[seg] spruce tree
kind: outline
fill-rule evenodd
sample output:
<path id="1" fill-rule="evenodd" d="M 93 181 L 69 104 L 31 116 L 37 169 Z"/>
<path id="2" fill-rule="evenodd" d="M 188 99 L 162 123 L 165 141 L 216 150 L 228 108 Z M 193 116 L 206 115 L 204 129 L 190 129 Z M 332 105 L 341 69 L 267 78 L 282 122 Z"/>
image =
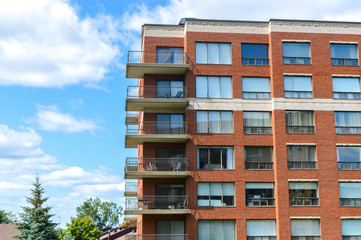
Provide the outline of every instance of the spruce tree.
<path id="1" fill-rule="evenodd" d="M 34 188 L 31 191 L 31 196 L 26 198 L 26 200 L 32 207 L 22 207 L 24 212 L 20 214 L 20 220 L 17 227 L 20 231 L 20 233 L 12 237 L 23 240 L 54 240 L 58 239 L 55 229 L 56 224 L 52 222 L 50 218 L 55 215 L 49 213 L 52 207 L 47 207 L 43 206 L 48 199 L 48 197 L 43 197 L 44 192 L 44 188 L 42 187 L 38 175 L 33 184 Z"/>

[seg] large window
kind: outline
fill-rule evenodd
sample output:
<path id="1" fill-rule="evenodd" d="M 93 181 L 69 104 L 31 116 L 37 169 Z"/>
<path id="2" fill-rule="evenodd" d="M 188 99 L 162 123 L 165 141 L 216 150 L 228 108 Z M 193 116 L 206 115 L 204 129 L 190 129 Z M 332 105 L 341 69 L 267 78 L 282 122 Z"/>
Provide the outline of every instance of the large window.
<path id="1" fill-rule="evenodd" d="M 248 77 L 243 77 L 242 80 L 243 98 L 246 99 L 270 99 L 271 96 L 270 91 L 270 82 L 269 78 Z"/>
<path id="2" fill-rule="evenodd" d="M 198 240 L 236 240 L 235 220 L 199 220 L 198 223 Z"/>
<path id="3" fill-rule="evenodd" d="M 335 120 L 336 134 L 361 134 L 361 112 L 335 112 Z"/>
<path id="4" fill-rule="evenodd" d="M 230 77 L 226 77 L 206 76 L 197 76 L 196 79 L 196 97 L 199 98 L 232 98 L 232 78 Z"/>
<path id="5" fill-rule="evenodd" d="M 317 219 L 312 219 L 314 220 L 308 219 L 309 220 L 304 219 L 306 220 L 291 220 L 291 239 L 294 240 L 306 240 L 304 239 L 311 240 L 321 240 L 320 233 L 320 221 Z"/>
<path id="6" fill-rule="evenodd" d="M 267 44 L 242 44 L 241 47 L 242 61 L 242 65 L 269 65 L 268 46 Z"/>
<path id="7" fill-rule="evenodd" d="M 243 112 L 243 118 L 244 134 L 272 134 L 272 121 L 271 112 Z"/>
<path id="8" fill-rule="evenodd" d="M 273 164 L 272 147 L 264 147 L 252 146 L 248 146 L 244 148 L 245 156 L 245 168 L 249 170 L 255 169 L 253 170 L 268 169 L 273 169 Z"/>
<path id="9" fill-rule="evenodd" d="M 310 44 L 308 43 L 285 42 L 283 42 L 283 43 L 283 63 L 286 64 L 311 64 L 310 49 Z"/>
<path id="10" fill-rule="evenodd" d="M 274 220 L 247 220 L 247 240 L 276 240 L 276 221 Z"/>
<path id="11" fill-rule="evenodd" d="M 360 99 L 360 79 L 358 78 L 337 77 L 336 77 L 332 77 L 333 85 L 333 94 L 335 99 Z"/>
<path id="12" fill-rule="evenodd" d="M 156 52 L 157 50 L 157 63 L 166 63 L 179 64 L 183 64 L 185 59 L 184 56 L 183 48 L 167 47 L 157 47 Z"/>
<path id="13" fill-rule="evenodd" d="M 184 118 L 183 114 L 157 114 L 156 117 L 157 121 L 156 122 L 156 133 L 159 134 L 185 134 L 185 129 Z M 143 128 L 147 128 L 146 126 Z"/>
<path id="14" fill-rule="evenodd" d="M 157 81 L 157 98 L 184 98 L 185 92 L 184 93 L 183 81 Z M 149 90 L 151 89 L 145 89 L 145 91 Z"/>
<path id="15" fill-rule="evenodd" d="M 299 206 L 314 205 L 318 205 L 318 190 L 317 186 L 318 186 L 317 182 L 290 182 L 289 184 L 289 188 L 290 206 Z"/>
<path id="16" fill-rule="evenodd" d="M 340 65 L 353 66 L 357 66 L 358 62 L 357 45 L 349 44 L 331 44 L 331 61 L 332 65 Z"/>
<path id="17" fill-rule="evenodd" d="M 359 219 L 343 219 L 341 220 L 342 226 L 342 240 L 360 240 L 361 238 L 361 220 Z"/>
<path id="18" fill-rule="evenodd" d="M 310 76 L 284 76 L 284 84 L 285 98 L 311 98 L 313 97 L 312 90 L 312 77 Z"/>
<path id="19" fill-rule="evenodd" d="M 158 234 L 165 234 L 161 236 L 159 236 L 159 239 L 168 239 L 181 240 L 185 240 L 184 235 L 185 234 L 184 221 L 155 221 L 156 229 L 155 233 Z M 158 239 L 158 237 L 155 238 Z"/>
<path id="20" fill-rule="evenodd" d="M 288 168 L 291 169 L 316 169 L 316 147 L 314 146 L 289 145 L 288 145 L 287 148 L 287 154 Z"/>
<path id="21" fill-rule="evenodd" d="M 246 183 L 246 206 L 273 206 L 274 204 L 274 184 L 272 183 Z"/>
<path id="22" fill-rule="evenodd" d="M 197 133 L 233 133 L 233 116 L 232 112 L 224 111 L 197 111 Z"/>
<path id="23" fill-rule="evenodd" d="M 203 43 L 200 42 L 196 43 L 196 63 L 199 64 L 231 64 L 231 44 L 229 43 Z"/>
<path id="24" fill-rule="evenodd" d="M 341 206 L 361 206 L 361 182 L 342 182 L 340 183 L 339 184 L 340 198 L 340 202 Z"/>
<path id="25" fill-rule="evenodd" d="M 197 150 L 197 163 L 198 169 L 206 169 L 210 170 L 215 169 L 234 169 L 233 164 L 233 147 L 198 147 Z"/>
<path id="26" fill-rule="evenodd" d="M 314 133 L 314 113 L 311 111 L 286 111 L 286 129 L 287 133 L 301 133 L 305 134 Z"/>
<path id="27" fill-rule="evenodd" d="M 234 183 L 198 183 L 197 185 L 198 199 L 198 206 L 215 206 L 219 207 L 226 206 L 233 206 L 235 205 L 234 201 L 235 187 Z"/>
<path id="28" fill-rule="evenodd" d="M 350 170 L 360 170 L 361 168 L 361 147 L 337 147 L 337 151 L 338 167 L 339 169 Z"/>

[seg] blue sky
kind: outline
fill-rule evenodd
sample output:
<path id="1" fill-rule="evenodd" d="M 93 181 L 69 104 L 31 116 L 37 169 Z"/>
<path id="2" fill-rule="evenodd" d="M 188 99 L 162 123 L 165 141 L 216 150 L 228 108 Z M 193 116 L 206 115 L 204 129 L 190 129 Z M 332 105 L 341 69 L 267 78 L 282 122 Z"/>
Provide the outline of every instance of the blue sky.
<path id="1" fill-rule="evenodd" d="M 49 204 L 53 206 L 54 220 L 64 226 L 75 213 L 75 209 L 88 197 L 93 196 L 123 204 L 124 181 L 123 177 L 124 161 L 126 156 L 136 156 L 136 150 L 124 149 L 124 127 L 126 86 L 137 84 L 137 79 L 125 79 L 125 67 L 127 51 L 140 49 L 140 31 L 142 23 L 160 23 L 177 24 L 182 17 L 245 20 L 267 20 L 271 18 L 361 21 L 361 4 L 356 0 L 327 0 L 310 1 L 263 0 L 256 2 L 241 0 L 79 0 L 13 0 L 3 2 L 0 11 L 0 209 L 16 212 L 20 212 L 20 206 L 24 204 L 35 175 L 39 173 L 49 199 Z"/>

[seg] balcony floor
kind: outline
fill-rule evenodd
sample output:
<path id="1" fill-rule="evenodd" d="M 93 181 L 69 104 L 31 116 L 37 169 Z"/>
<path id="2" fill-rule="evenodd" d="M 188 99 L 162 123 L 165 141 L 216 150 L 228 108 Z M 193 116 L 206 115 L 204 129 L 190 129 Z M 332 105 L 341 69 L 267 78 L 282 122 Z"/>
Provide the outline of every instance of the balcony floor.
<path id="1" fill-rule="evenodd" d="M 124 191 L 124 196 L 137 196 L 137 192 L 135 191 Z"/>
<path id="2" fill-rule="evenodd" d="M 127 99 L 126 100 L 126 108 L 125 106 L 126 111 L 141 111 L 151 113 L 183 113 L 187 110 L 186 109 L 189 104 L 189 100 L 185 98 L 137 98 L 131 99 L 133 98 L 129 98 Z"/>
<path id="3" fill-rule="evenodd" d="M 124 215 L 178 215 L 189 214 L 191 213 L 190 209 L 143 209 L 141 210 L 124 210 Z"/>
<path id="4" fill-rule="evenodd" d="M 126 78 L 144 78 L 145 73 L 146 74 L 163 74 L 180 75 L 185 74 L 188 69 L 189 69 L 189 65 L 187 64 L 183 64 L 161 63 L 127 63 L 126 68 Z"/>
<path id="5" fill-rule="evenodd" d="M 137 135 L 133 135 L 127 134 L 129 135 L 125 135 L 125 147 L 128 148 L 136 148 L 137 146 L 146 142 L 163 143 L 183 143 L 189 140 L 190 136 L 187 134 L 151 134 Z"/>
<path id="6" fill-rule="evenodd" d="M 185 178 L 191 175 L 189 171 L 127 171 L 129 172 L 125 172 L 124 177 L 126 179 L 135 179 L 154 178 Z"/>

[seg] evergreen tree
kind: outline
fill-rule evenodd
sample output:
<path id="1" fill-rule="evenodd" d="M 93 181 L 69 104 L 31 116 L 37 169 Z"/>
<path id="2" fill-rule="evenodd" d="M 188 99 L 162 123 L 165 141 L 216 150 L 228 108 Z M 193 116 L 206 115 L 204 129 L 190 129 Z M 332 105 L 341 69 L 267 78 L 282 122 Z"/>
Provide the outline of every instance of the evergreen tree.
<path id="1" fill-rule="evenodd" d="M 48 200 L 48 197 L 43 197 L 44 191 L 42 186 L 37 175 L 33 184 L 34 187 L 31 191 L 31 196 L 26 198 L 26 200 L 32 207 L 22 207 L 24 212 L 20 214 L 20 220 L 17 227 L 21 233 L 12 237 L 23 240 L 54 240 L 58 239 L 55 228 L 56 224 L 52 222 L 50 218 L 55 215 L 49 213 L 52 207 L 43 207 L 44 203 Z"/>

